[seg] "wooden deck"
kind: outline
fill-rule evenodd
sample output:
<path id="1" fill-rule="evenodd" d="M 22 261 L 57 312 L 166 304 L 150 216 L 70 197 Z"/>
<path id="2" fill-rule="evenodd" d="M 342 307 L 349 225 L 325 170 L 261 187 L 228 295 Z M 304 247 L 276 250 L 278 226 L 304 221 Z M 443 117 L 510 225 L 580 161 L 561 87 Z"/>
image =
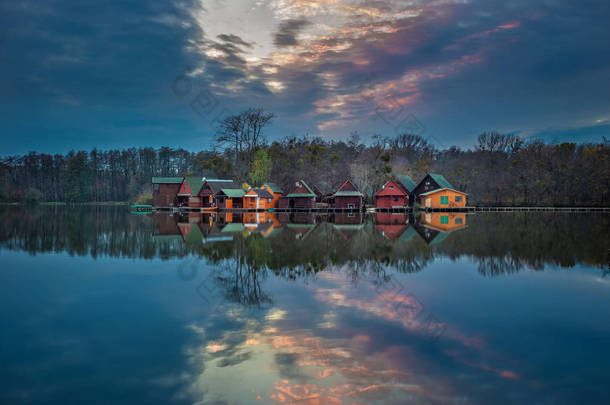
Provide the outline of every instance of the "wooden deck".
<path id="1" fill-rule="evenodd" d="M 153 211 L 188 212 L 215 213 L 218 212 L 272 212 L 276 213 L 289 212 L 339 213 L 354 213 L 365 212 L 369 213 L 382 212 L 396 212 L 396 213 L 417 211 L 428 212 L 558 212 L 581 213 L 591 212 L 610 213 L 610 207 L 549 207 L 541 206 L 537 207 L 519 206 L 512 207 L 502 206 L 468 206 L 470 207 L 448 208 L 421 208 L 414 209 L 413 207 L 399 208 L 383 208 L 368 207 L 358 210 L 342 208 L 332 208 L 328 207 L 314 208 L 300 208 L 246 209 L 242 208 L 224 209 L 215 209 L 191 207 L 154 207 Z"/>

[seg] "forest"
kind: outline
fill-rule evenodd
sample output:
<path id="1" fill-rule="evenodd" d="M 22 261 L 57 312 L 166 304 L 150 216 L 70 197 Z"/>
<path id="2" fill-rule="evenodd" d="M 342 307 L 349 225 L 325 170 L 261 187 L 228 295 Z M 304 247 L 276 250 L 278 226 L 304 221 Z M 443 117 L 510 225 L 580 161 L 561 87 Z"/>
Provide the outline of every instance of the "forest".
<path id="1" fill-rule="evenodd" d="M 258 185 L 271 180 L 288 191 L 296 180 L 302 179 L 317 186 L 324 192 L 333 191 L 347 179 L 351 179 L 370 200 L 381 185 L 395 174 L 409 174 L 417 183 L 427 172 L 442 173 L 456 189 L 467 192 L 470 205 L 517 205 L 610 206 L 610 143 L 607 139 L 595 144 L 571 143 L 550 144 L 537 141 L 527 141 L 517 135 L 491 131 L 480 134 L 472 148 L 465 149 L 454 146 L 442 149 L 426 137 L 407 133 L 391 136 L 350 134 L 347 141 L 305 136 L 268 141 L 264 131 L 273 121 L 273 114 L 260 109 L 250 109 L 220 121 L 211 148 L 197 152 L 167 147 L 112 150 L 71 151 L 66 154 L 49 154 L 33 152 L 22 156 L 8 156 L 0 158 L 0 202 L 59 202 L 74 203 L 135 201 L 150 195 L 152 176 L 211 176 L 232 179 L 242 183 Z"/>

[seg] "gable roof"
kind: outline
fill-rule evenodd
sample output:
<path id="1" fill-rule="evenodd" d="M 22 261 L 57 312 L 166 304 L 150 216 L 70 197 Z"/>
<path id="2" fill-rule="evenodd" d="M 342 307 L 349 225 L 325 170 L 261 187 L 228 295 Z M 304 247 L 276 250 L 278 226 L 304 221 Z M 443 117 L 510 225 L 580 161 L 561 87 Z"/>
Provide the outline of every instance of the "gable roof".
<path id="1" fill-rule="evenodd" d="M 389 180 L 385 183 L 384 183 L 380 190 L 378 190 L 375 194 L 375 196 L 382 195 L 405 195 L 407 194 L 407 190 L 406 190 L 402 187 L 401 187 L 400 183 L 395 180 Z M 392 193 L 389 188 L 385 187 L 390 183 L 396 184 L 397 188 L 393 190 L 397 191 L 394 193 Z"/>
<path id="2" fill-rule="evenodd" d="M 267 183 L 266 183 L 262 186 L 266 185 L 273 191 L 271 192 L 278 193 L 282 193 L 283 195 L 283 191 L 277 184 L 269 182 Z"/>
<path id="3" fill-rule="evenodd" d="M 288 197 L 316 197 L 316 195 L 312 188 L 304 181 L 302 180 L 297 181 L 302 184 L 305 189 L 309 191 L 309 193 L 291 193 L 286 196 Z"/>
<path id="4" fill-rule="evenodd" d="M 345 181 L 333 195 L 336 196 L 358 196 L 363 197 L 363 195 L 353 183 L 349 180 L 349 179 Z M 350 185 L 353 190 L 344 190 Z"/>
<path id="5" fill-rule="evenodd" d="M 182 183 L 183 179 L 182 177 L 152 177 L 152 182 L 153 184 L 160 183 L 165 183 L 178 184 Z"/>
<path id="6" fill-rule="evenodd" d="M 204 184 L 208 184 L 214 194 L 221 190 L 222 189 L 240 189 L 241 187 L 232 180 L 230 180 L 208 179 L 204 181 Z"/>
<path id="7" fill-rule="evenodd" d="M 261 188 L 256 188 L 249 190 L 257 194 L 258 196 L 258 197 L 266 199 L 273 199 L 274 197 L 272 194 L 267 191 L 267 189 Z"/>
<path id="8" fill-rule="evenodd" d="M 409 193 L 413 192 L 413 191 L 417 185 L 416 184 L 409 175 L 405 174 L 398 174 L 400 175 L 396 175 L 397 180 L 406 188 Z"/>
<path id="9" fill-rule="evenodd" d="M 453 187 L 449 181 L 442 175 L 441 174 L 437 174 L 429 173 L 429 176 L 438 184 L 440 188 L 446 188 L 453 189 Z"/>
<path id="10" fill-rule="evenodd" d="M 200 177 L 185 177 L 184 180 L 187 181 L 191 191 L 191 195 L 195 196 L 196 195 L 200 192 L 201 188 L 203 185 L 203 179 Z"/>
<path id="11" fill-rule="evenodd" d="M 227 189 L 223 188 L 217 193 L 222 193 L 231 198 L 237 198 L 242 197 L 245 195 L 245 191 L 242 189 Z"/>
<path id="12" fill-rule="evenodd" d="M 448 190 L 464 195 L 468 195 L 468 194 L 448 187 L 445 187 L 441 188 L 435 189 L 425 193 L 419 194 L 419 196 L 425 196 L 429 195 L 446 190 Z"/>

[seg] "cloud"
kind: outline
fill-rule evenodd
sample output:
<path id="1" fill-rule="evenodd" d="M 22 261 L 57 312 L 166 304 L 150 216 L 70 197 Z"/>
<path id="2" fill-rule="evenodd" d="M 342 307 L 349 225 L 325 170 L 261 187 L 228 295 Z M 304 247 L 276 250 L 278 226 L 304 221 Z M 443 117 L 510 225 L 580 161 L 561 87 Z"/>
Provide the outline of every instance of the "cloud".
<path id="1" fill-rule="evenodd" d="M 280 24 L 279 29 L 274 35 L 274 44 L 278 47 L 284 47 L 297 45 L 297 36 L 301 30 L 302 30 L 310 24 L 307 20 L 303 19 L 292 19 L 283 22 Z"/>

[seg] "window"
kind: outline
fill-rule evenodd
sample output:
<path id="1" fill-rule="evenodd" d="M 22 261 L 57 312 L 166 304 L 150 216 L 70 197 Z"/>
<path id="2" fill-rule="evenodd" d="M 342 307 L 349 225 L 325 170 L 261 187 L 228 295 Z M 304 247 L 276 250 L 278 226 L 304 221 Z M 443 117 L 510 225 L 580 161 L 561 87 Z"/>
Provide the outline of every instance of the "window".
<path id="1" fill-rule="evenodd" d="M 391 185 L 388 187 L 391 189 L 395 188 Z"/>
<path id="2" fill-rule="evenodd" d="M 441 216 L 441 224 L 448 224 L 449 222 L 449 217 L 447 216 Z"/>
<path id="3" fill-rule="evenodd" d="M 448 205 L 448 196 L 442 196 L 440 197 L 441 201 L 441 204 L 444 205 Z"/>
<path id="4" fill-rule="evenodd" d="M 397 202 L 398 201 L 398 197 L 396 196 L 394 196 L 393 199 L 394 202 Z"/>
<path id="5" fill-rule="evenodd" d="M 455 224 L 461 224 L 463 223 L 463 219 L 459 217 L 455 219 Z"/>
<path id="6" fill-rule="evenodd" d="M 461 196 L 455 196 L 455 202 L 462 202 L 463 197 Z"/>

